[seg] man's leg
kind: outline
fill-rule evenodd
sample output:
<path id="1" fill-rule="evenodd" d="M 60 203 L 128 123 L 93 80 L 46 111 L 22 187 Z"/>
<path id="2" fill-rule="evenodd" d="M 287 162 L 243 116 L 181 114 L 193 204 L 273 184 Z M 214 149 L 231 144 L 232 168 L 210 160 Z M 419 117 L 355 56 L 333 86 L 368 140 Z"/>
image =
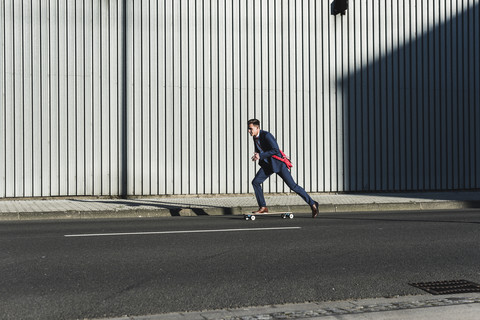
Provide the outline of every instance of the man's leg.
<path id="1" fill-rule="evenodd" d="M 252 185 L 254 189 L 257 202 L 260 208 L 262 207 L 266 207 L 266 203 L 264 197 L 262 186 L 262 183 L 272 174 L 271 172 L 267 172 L 262 168 L 260 168 L 252 182 Z"/>
<path id="2" fill-rule="evenodd" d="M 314 200 L 306 193 L 306 191 L 295 182 L 290 172 L 286 166 L 282 166 L 282 170 L 281 171 L 277 173 L 284 181 L 291 190 L 295 192 L 300 196 L 301 196 L 303 200 L 311 206 L 315 204 Z"/>

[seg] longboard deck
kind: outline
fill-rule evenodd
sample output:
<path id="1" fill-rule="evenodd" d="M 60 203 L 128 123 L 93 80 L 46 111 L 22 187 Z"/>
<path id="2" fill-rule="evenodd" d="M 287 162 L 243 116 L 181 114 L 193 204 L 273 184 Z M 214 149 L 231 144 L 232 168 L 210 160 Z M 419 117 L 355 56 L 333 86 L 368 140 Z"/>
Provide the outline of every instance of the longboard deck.
<path id="1" fill-rule="evenodd" d="M 292 212 L 270 212 L 266 213 L 248 213 L 244 214 L 244 219 L 247 220 L 255 220 L 257 216 L 274 215 L 280 215 L 283 219 L 288 218 L 293 219 L 294 215 Z"/>

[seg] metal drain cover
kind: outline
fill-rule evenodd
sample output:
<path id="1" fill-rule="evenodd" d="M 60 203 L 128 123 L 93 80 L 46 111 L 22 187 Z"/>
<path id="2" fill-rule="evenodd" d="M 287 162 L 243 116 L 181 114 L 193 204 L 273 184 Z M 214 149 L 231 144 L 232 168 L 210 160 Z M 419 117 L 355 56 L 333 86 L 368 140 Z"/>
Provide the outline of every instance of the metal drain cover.
<path id="1" fill-rule="evenodd" d="M 470 282 L 465 280 L 454 280 L 450 281 L 429 282 L 423 283 L 410 283 L 409 285 L 423 290 L 435 295 L 450 294 L 465 293 L 480 292 L 480 285 L 475 283 Z"/>

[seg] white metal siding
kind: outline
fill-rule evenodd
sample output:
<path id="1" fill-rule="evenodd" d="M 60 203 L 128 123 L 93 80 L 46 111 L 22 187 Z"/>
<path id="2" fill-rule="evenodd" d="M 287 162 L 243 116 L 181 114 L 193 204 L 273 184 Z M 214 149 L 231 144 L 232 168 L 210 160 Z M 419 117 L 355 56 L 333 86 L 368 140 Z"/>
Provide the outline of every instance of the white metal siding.
<path id="1" fill-rule="evenodd" d="M 122 54 L 120 17 L 123 9 L 114 1 L 95 1 L 3 0 L 0 5 L 0 90 L 1 94 L 0 137 L 1 144 L 0 159 L 0 197 L 58 196 L 65 195 L 114 195 L 120 192 L 122 176 L 120 168 L 122 143 L 119 122 L 121 107 Z"/>
<path id="2" fill-rule="evenodd" d="M 262 121 L 262 127 L 275 135 L 281 147 L 294 160 L 293 177 L 309 192 L 480 189 L 480 0 L 351 0 L 346 16 L 330 16 L 330 1 L 300 0 L 66 0 L 3 0 L 0 7 L 0 197 L 18 197 L 72 195 L 139 195 L 237 193 L 252 192 L 250 183 L 258 168 L 250 161 L 253 145 L 246 131 L 246 120 L 256 117 Z M 280 179 L 273 177 L 263 186 L 268 193 L 288 191 Z"/>

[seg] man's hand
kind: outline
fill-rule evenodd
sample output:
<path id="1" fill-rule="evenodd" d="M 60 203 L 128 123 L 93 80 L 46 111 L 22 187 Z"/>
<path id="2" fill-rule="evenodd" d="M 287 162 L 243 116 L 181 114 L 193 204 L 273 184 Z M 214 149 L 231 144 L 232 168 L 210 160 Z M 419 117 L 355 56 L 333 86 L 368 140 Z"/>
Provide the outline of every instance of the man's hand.
<path id="1" fill-rule="evenodd" d="M 252 161 L 256 161 L 260 159 L 259 153 L 255 153 L 252 157 L 251 159 Z"/>

